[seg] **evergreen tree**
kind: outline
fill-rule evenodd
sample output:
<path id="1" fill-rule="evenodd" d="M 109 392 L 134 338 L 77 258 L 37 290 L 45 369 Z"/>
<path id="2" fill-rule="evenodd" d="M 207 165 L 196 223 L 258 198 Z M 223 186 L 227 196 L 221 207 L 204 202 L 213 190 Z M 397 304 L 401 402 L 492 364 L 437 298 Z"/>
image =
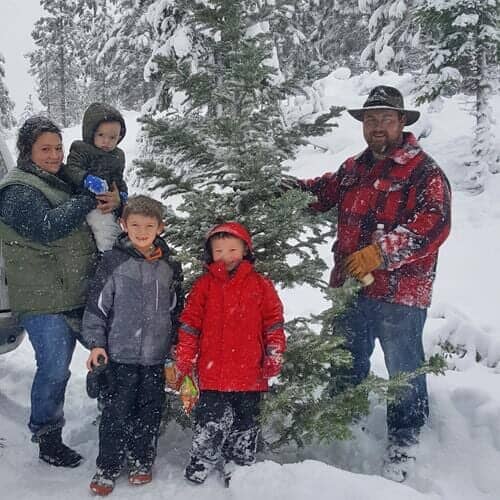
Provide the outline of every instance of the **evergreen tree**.
<path id="1" fill-rule="evenodd" d="M 357 3 L 350 0 L 334 0 L 332 1 L 325 1 L 321 17 L 314 37 L 319 53 L 321 67 L 330 71 L 337 66 L 346 66 L 354 70 L 359 70 L 361 53 L 368 43 L 367 15 L 362 13 Z"/>
<path id="2" fill-rule="evenodd" d="M 164 2 L 153 1 L 146 11 L 144 18 L 152 31 L 150 56 L 144 68 L 145 79 L 154 83 L 155 89 L 154 96 L 147 105 L 148 111 L 168 109 L 172 102 L 172 94 L 171 87 L 176 87 L 171 82 L 164 78 L 161 62 L 167 60 L 175 61 L 181 60 L 187 65 L 195 66 L 200 50 L 197 46 L 204 37 L 198 37 L 192 24 L 185 22 L 188 16 L 187 7 L 184 2 L 177 2 L 173 0 L 168 0 Z"/>
<path id="3" fill-rule="evenodd" d="M 30 65 L 30 73 L 37 79 L 37 91 L 40 102 L 44 105 L 49 116 L 66 127 L 79 120 L 82 107 L 81 98 L 83 94 L 83 75 L 80 54 L 80 49 L 83 45 L 74 21 L 78 3 L 74 0 L 41 0 L 41 5 L 46 13 L 35 24 L 32 36 L 37 48 L 27 55 Z"/>
<path id="4" fill-rule="evenodd" d="M 414 10 L 423 0 L 357 0 L 361 11 L 369 15 L 368 29 L 370 40 L 368 44 L 361 55 L 362 62 L 370 64 L 380 72 L 390 69 L 399 72 L 418 67 L 418 57 L 416 53 L 419 39 L 419 27 L 414 18 Z"/>
<path id="5" fill-rule="evenodd" d="M 29 94 L 27 100 L 25 104 L 22 112 L 19 118 L 19 122 L 23 123 L 29 118 L 37 114 L 37 111 L 34 103 L 32 94 Z"/>
<path id="6" fill-rule="evenodd" d="M 269 19 L 281 71 L 287 80 L 295 81 L 299 87 L 309 86 L 316 79 L 326 75 L 339 65 L 359 66 L 358 60 L 362 50 L 368 42 L 366 20 L 356 3 L 348 0 L 279 0 L 266 2 L 268 11 L 267 18 Z"/>
<path id="7" fill-rule="evenodd" d="M 81 42 L 77 56 L 83 69 L 82 76 L 82 82 L 83 92 L 81 101 L 82 109 L 87 107 L 90 103 L 98 101 L 118 106 L 118 87 L 119 83 L 111 68 L 111 57 L 100 57 L 103 48 L 110 38 L 114 24 L 113 11 L 110 0 L 79 0 L 74 13 L 75 17 L 74 24 Z"/>
<path id="8" fill-rule="evenodd" d="M 269 20 L 279 66 L 284 78 L 289 81 L 294 81 L 297 86 L 303 87 L 310 84 L 319 77 L 323 76 L 316 37 L 318 25 L 323 17 L 326 8 L 324 0 L 279 0 L 275 2 L 263 2 L 265 6 L 262 12 L 263 17 Z"/>
<path id="9" fill-rule="evenodd" d="M 237 218 L 250 227 L 255 237 L 262 269 L 285 285 L 318 282 L 323 266 L 315 250 L 305 251 L 313 245 L 309 242 L 289 240 L 298 237 L 303 226 L 314 228 L 312 239 L 317 241 L 320 231 L 301 210 L 308 204 L 308 196 L 291 192 L 280 197 L 276 196 L 284 167 L 282 162 L 292 158 L 297 146 L 304 143 L 303 134 L 320 134 L 329 128 L 325 121 L 330 115 L 310 124 L 298 124 L 288 130 L 284 124 L 280 105 L 287 89 L 273 82 L 274 69 L 267 65 L 272 47 L 271 34 L 256 21 L 257 2 L 219 0 L 208 5 L 193 1 L 182 2 L 191 29 L 205 39 L 198 45 L 206 49 L 197 56 L 197 66 L 193 67 L 192 60 L 178 58 L 175 53 L 168 57 L 157 57 L 155 61 L 164 80 L 185 97 L 183 104 L 175 103 L 157 116 L 150 115 L 143 118 L 146 133 L 153 146 L 168 160 L 160 164 L 144 160 L 140 163 L 144 176 L 156 178 L 165 195 L 182 194 L 184 199 L 178 211 L 189 215 L 176 229 L 176 235 L 194 267 L 192 272 L 200 272 L 200 267 L 193 255 L 199 257 L 203 236 L 216 220 Z M 284 261 L 290 254 L 301 259 L 292 265 Z"/>
<path id="10" fill-rule="evenodd" d="M 173 98 L 169 100 L 169 107 L 143 117 L 144 127 L 152 152 L 151 158 L 143 158 L 138 164 L 144 177 L 155 181 L 154 188 L 161 188 L 164 198 L 176 195 L 181 199 L 176 212 L 169 217 L 168 236 L 183 262 L 188 283 L 200 273 L 204 234 L 217 222 L 235 219 L 246 225 L 253 235 L 258 269 L 285 288 L 306 283 L 327 290 L 321 277 L 326 266 L 315 249 L 329 231 L 306 210 L 311 198 L 297 189 L 282 193 L 278 187 L 286 170 L 285 162 L 293 158 L 295 152 L 307 136 L 320 135 L 330 128 L 328 121 L 337 110 L 333 110 L 311 123 L 299 123 L 286 128 L 281 105 L 288 92 L 287 84 L 277 84 L 275 68 L 269 65 L 273 44 L 272 35 L 259 20 L 260 11 L 256 2 L 221 0 L 206 3 L 187 1 L 177 3 L 184 33 L 197 33 L 195 62 L 190 51 L 181 59 L 175 50 L 164 50 L 169 56 L 157 56 L 154 61 L 161 78 L 171 86 Z M 348 362 L 348 356 L 340 354 L 339 339 L 330 333 L 320 336 L 311 330 L 306 321 L 298 318 L 289 324 L 289 346 L 281 389 L 289 387 L 293 377 L 308 377 L 307 389 L 313 394 L 329 371 L 323 360 L 328 358 L 329 367 Z M 298 400 L 277 397 L 282 406 L 273 406 L 274 423 L 280 420 L 283 406 L 303 405 Z M 317 416 L 317 405 L 309 399 L 308 414 L 311 423 Z M 292 427 L 303 425 L 298 411 L 293 413 Z M 330 392 L 325 392 L 322 401 L 331 409 Z M 172 39 L 168 36 L 167 43 L 172 48 Z M 157 153 L 164 161 L 156 161 Z"/>
<path id="11" fill-rule="evenodd" d="M 151 19 L 161 30 L 163 45 L 156 39 L 155 56 L 150 63 L 165 98 L 155 100 L 150 112 L 142 117 L 148 152 L 137 164 L 141 175 L 151 183 L 150 187 L 161 191 L 164 198 L 175 199 L 177 206 L 168 219 L 167 236 L 183 263 L 187 285 L 200 274 L 205 234 L 215 223 L 235 219 L 246 225 L 253 235 L 257 268 L 283 288 L 307 284 L 322 289 L 333 306 L 315 318 L 294 318 L 287 323 L 288 346 L 280 385 L 274 386 L 275 394 L 267 400 L 264 411 L 276 445 L 294 441 L 300 445 L 312 440 L 347 436 L 351 419 L 368 411 L 367 392 L 373 389 L 384 394 L 389 384 L 373 378 L 355 389 L 341 383 L 343 373 L 350 360 L 342 345 L 342 337 L 331 332 L 332 317 L 344 300 L 337 292 L 331 292 L 321 277 L 327 265 L 318 257 L 317 246 L 328 236 L 335 219 L 331 213 L 317 218 L 308 211 L 310 196 L 298 190 L 282 191 L 279 187 L 287 173 L 287 161 L 292 160 L 298 147 L 307 143 L 307 137 L 321 135 L 332 126 L 327 122 L 340 110 L 333 109 L 312 121 L 287 124 L 282 106 L 292 86 L 277 75 L 273 35 L 268 28 L 269 11 L 256 1 L 214 0 L 210 2 L 184 0 L 180 2 L 163 2 Z M 352 291 L 352 285 L 340 292 Z"/>
<path id="12" fill-rule="evenodd" d="M 493 82 L 498 80 L 498 64 L 500 49 L 500 31 L 498 25 L 499 0 L 427 0 L 418 11 L 417 17 L 422 25 L 429 48 L 421 80 L 418 85 L 418 102 L 432 101 L 439 99 L 441 95 L 449 95 L 461 91 L 473 96 L 474 102 L 472 113 L 476 120 L 471 156 L 466 161 L 466 177 L 462 187 L 473 193 L 481 192 L 484 188 L 488 168 L 493 173 L 500 171 L 500 152 L 494 145 L 494 140 L 491 130 L 494 122 L 491 106 L 491 98 L 493 91 Z"/>
<path id="13" fill-rule="evenodd" d="M 0 128 L 8 129 L 15 125 L 16 122 L 13 114 L 14 106 L 13 102 L 9 96 L 9 92 L 4 82 L 5 75 L 5 71 L 4 66 L 5 61 L 1 53 L 0 55 Z"/>
<path id="14" fill-rule="evenodd" d="M 155 87 L 153 83 L 144 79 L 144 68 L 151 54 L 152 28 L 147 21 L 145 15 L 153 0 L 146 0 L 139 2 L 135 0 L 108 0 L 108 11 L 112 11 L 113 22 L 106 26 L 107 37 L 102 37 L 95 58 L 97 67 L 103 68 L 107 79 L 110 83 L 108 93 L 113 94 L 112 103 L 115 99 L 119 105 L 127 109 L 138 109 L 149 99 L 153 96 Z"/>

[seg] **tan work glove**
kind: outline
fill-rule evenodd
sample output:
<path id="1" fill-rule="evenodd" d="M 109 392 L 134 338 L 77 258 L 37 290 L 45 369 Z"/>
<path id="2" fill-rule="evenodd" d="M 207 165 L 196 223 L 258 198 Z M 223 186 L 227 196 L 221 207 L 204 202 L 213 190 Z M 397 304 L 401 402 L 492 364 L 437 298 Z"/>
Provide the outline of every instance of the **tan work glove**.
<path id="1" fill-rule="evenodd" d="M 358 251 L 354 252 L 347 257 L 344 264 L 345 269 L 348 274 L 359 280 L 372 271 L 379 268 L 383 261 L 379 247 L 375 244 L 371 244 Z"/>

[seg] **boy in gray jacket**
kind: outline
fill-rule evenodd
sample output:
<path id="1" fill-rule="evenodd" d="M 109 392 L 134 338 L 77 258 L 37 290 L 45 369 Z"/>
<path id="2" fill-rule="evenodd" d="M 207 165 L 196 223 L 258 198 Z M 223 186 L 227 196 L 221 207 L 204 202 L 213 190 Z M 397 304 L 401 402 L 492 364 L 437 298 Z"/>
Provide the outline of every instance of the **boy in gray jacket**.
<path id="1" fill-rule="evenodd" d="M 97 469 L 89 488 L 97 495 L 107 495 L 113 490 L 115 481 L 121 471 L 125 456 L 127 455 L 129 483 L 136 485 L 152 481 L 152 467 L 156 454 L 156 447 L 164 397 L 164 363 L 170 348 L 178 314 L 182 308 L 181 267 L 170 259 L 168 247 L 160 236 L 163 229 L 162 204 L 145 196 L 137 196 L 130 199 L 124 209 L 122 223 L 125 233 L 120 236 L 111 251 L 103 254 L 90 289 L 89 296 L 83 319 L 83 337 L 91 351 L 86 365 L 90 371 L 98 365 L 100 356 L 107 363 L 113 382 L 112 390 L 107 393 L 99 429 L 99 454 L 96 461 Z"/>

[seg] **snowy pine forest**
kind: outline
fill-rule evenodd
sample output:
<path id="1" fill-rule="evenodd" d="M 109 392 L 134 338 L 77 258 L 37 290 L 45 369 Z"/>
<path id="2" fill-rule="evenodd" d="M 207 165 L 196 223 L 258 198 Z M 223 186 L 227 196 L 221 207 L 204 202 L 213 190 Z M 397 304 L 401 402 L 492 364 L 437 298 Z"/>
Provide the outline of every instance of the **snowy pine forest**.
<path id="1" fill-rule="evenodd" d="M 268 65 L 271 76 L 266 82 L 284 95 L 304 95 L 314 102 L 313 82 L 340 67 L 348 67 L 354 75 L 367 71 L 410 73 L 413 77 L 416 104 L 429 102 L 436 111 L 442 107 L 444 98 L 463 93 L 470 97 L 468 104 L 477 124 L 469 157 L 463 159 L 467 171 L 462 187 L 473 192 L 482 190 L 487 179 L 486 170 L 495 173 L 500 170 L 500 158 L 491 131 L 493 121 L 491 100 L 498 87 L 499 7 L 497 0 L 296 0 L 201 1 L 195 0 L 40 0 L 45 14 L 36 22 L 31 34 L 36 48 L 25 55 L 37 87 L 35 96 L 29 98 L 20 117 L 13 117 L 13 105 L 3 82 L 3 59 L 0 54 L 0 96 L 1 126 L 6 128 L 34 113 L 42 111 L 65 127 L 78 123 L 86 106 L 93 101 L 107 102 L 123 109 L 139 111 L 142 118 L 158 117 L 178 109 L 175 102 L 182 102 L 181 80 L 189 70 L 192 79 L 202 78 L 207 85 L 195 92 L 210 94 L 210 101 L 216 108 L 216 100 L 224 98 L 221 72 L 228 61 L 225 52 L 223 34 L 236 27 L 248 40 L 252 39 L 267 54 L 260 60 Z M 310 121 L 317 109 L 313 106 L 308 115 L 290 112 L 285 118 L 287 128 Z"/>
<path id="2" fill-rule="evenodd" d="M 289 341 L 288 366 L 273 388 L 278 401 L 295 401 L 290 405 L 268 404 L 264 448 L 256 465 L 236 473 L 228 490 L 214 477 L 199 489 L 184 482 L 182 474 L 188 455 L 191 433 L 167 413 L 152 484 L 138 491 L 118 481 L 115 498 L 255 498 L 300 500 L 304 498 L 494 500 L 500 499 L 500 393 L 497 386 L 500 369 L 500 267 L 495 264 L 500 251 L 500 128 L 495 119 L 500 110 L 499 59 L 500 51 L 499 0 L 39 0 L 44 11 L 31 30 L 35 48 L 25 58 L 37 87 L 25 103 L 13 103 L 4 79 L 10 68 L 0 49 L 0 131 L 15 158 L 15 130 L 28 117 L 42 113 L 63 126 L 65 147 L 80 136 L 82 113 L 91 102 L 104 101 L 123 111 L 128 128 L 123 145 L 127 161 L 126 176 L 130 192 L 151 194 L 167 206 L 167 240 L 183 264 L 187 288 L 200 271 L 201 244 L 206 231 L 220 220 L 238 219 L 249 227 L 254 238 L 258 269 L 277 283 L 285 308 Z M 330 332 L 331 317 L 344 307 L 355 287 L 333 294 L 327 285 L 336 217 L 333 211 L 316 218 L 306 209 L 312 198 L 302 192 L 280 192 L 280 181 L 289 174 L 304 179 L 337 169 L 343 160 L 365 148 L 360 126 L 344 110 L 362 105 L 371 87 L 380 84 L 397 86 L 404 95 L 406 107 L 419 110 L 423 116 L 410 129 L 446 173 L 453 187 L 452 234 L 440 252 L 434 296 L 425 329 L 424 344 L 428 359 L 437 354 L 446 366 L 428 365 L 429 379 L 431 417 L 423 432 L 415 469 L 403 485 L 379 477 L 386 441 L 384 394 L 389 390 L 382 352 L 377 347 L 372 360 L 373 376 L 350 403 L 346 412 L 337 411 L 339 403 L 321 393 L 333 369 L 349 362 Z M 67 440 L 87 458 L 83 466 L 74 471 L 52 471 L 38 461 L 27 427 L 30 382 L 35 368 L 31 346 L 26 340 L 17 350 L 0 357 L 0 474 L 2 499 L 86 498 L 97 449 L 96 404 L 85 396 L 85 349 L 76 349 L 66 400 Z"/>

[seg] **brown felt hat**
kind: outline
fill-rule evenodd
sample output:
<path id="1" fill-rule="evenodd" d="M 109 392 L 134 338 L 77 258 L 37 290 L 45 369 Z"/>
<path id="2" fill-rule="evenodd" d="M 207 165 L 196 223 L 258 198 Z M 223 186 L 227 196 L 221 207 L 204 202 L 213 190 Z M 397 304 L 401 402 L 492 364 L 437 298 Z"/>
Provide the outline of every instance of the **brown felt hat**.
<path id="1" fill-rule="evenodd" d="M 419 119 L 420 115 L 419 111 L 405 109 L 404 104 L 403 97 L 399 90 L 393 87 L 381 85 L 373 88 L 370 93 L 362 108 L 356 109 L 348 109 L 349 114 L 359 121 L 363 121 L 363 114 L 368 109 L 386 109 L 395 110 L 404 113 L 406 117 L 406 125 L 411 125 Z"/>

